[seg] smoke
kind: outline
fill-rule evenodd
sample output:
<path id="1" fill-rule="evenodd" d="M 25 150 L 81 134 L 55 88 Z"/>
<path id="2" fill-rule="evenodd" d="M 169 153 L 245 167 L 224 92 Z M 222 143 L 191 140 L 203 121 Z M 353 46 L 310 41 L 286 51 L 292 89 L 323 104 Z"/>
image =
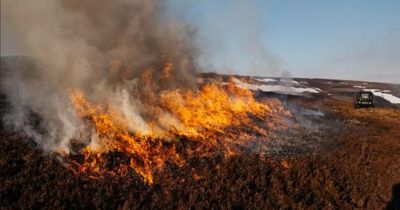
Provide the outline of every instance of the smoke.
<path id="1" fill-rule="evenodd" d="M 68 90 L 80 89 L 93 100 L 101 101 L 106 100 L 118 106 L 131 122 L 127 122 L 135 129 L 146 130 L 146 125 L 138 110 L 140 101 L 129 96 L 128 91 L 143 91 L 139 89 L 131 90 L 133 84 L 137 84 L 136 79 L 150 69 L 152 73 L 148 74 L 155 83 L 152 90 L 159 91 L 183 86 L 193 87 L 198 66 L 196 60 L 198 52 L 193 41 L 196 32 L 191 26 L 166 16 L 164 5 L 158 0 L 37 0 L 33 1 L 3 0 L 2 4 L 7 25 L 11 26 L 14 33 L 21 37 L 20 41 L 33 64 L 28 67 L 14 68 L 5 75 L 3 89 L 13 108 L 3 119 L 5 124 L 19 130 L 23 131 L 46 149 L 67 148 L 71 139 L 75 138 L 82 124 L 73 110 L 68 97 Z M 165 77 L 165 62 L 174 67 L 168 76 L 174 78 L 162 82 L 160 77 Z M 37 122 L 31 118 L 41 118 Z"/>
<path id="2" fill-rule="evenodd" d="M 235 0 L 224 2 L 226 3 L 207 0 L 194 3 L 190 1 L 184 10 L 191 10 L 194 4 L 200 8 L 207 7 L 207 14 L 203 15 L 202 11 L 197 11 L 197 16 L 195 11 L 189 15 L 194 16 L 194 21 L 199 29 L 199 34 L 202 49 L 205 53 L 200 55 L 201 61 L 201 65 L 205 65 L 205 69 L 209 70 L 210 66 L 216 71 L 220 73 L 226 73 L 257 76 L 280 76 L 282 70 L 284 70 L 284 62 L 268 48 L 264 36 L 268 35 L 268 24 L 264 18 L 266 10 L 258 0 Z M 214 5 L 210 8 L 207 6 Z"/>
<path id="3" fill-rule="evenodd" d="M 231 1 L 229 11 L 226 17 L 233 22 L 230 24 L 234 27 L 241 28 L 237 35 L 239 48 L 242 55 L 251 55 L 245 59 L 249 62 L 247 68 L 244 69 L 246 74 L 262 76 L 271 76 L 271 74 L 278 75 L 282 69 L 281 61 L 267 49 L 266 45 L 263 43 L 262 36 L 266 34 L 265 23 L 262 22 L 261 18 L 265 11 L 259 8 L 259 5 L 256 0 L 235 0 Z"/>

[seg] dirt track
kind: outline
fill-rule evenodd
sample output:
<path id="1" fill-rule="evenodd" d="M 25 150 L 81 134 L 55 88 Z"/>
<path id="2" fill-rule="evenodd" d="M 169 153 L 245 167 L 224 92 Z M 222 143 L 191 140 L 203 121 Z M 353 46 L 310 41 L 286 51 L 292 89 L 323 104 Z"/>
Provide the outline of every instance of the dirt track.
<path id="1" fill-rule="evenodd" d="M 124 177 L 113 177 L 97 180 L 76 176 L 66 169 L 55 156 L 45 154 L 31 142 L 16 135 L 2 130 L 0 148 L 0 202 L 1 209 L 33 209 L 37 208 L 54 209 L 115 209 L 150 208 L 185 209 L 189 208 L 256 209 L 346 209 L 355 208 L 368 209 L 399 208 L 400 197 L 399 193 L 400 183 L 400 110 L 395 108 L 360 109 L 354 110 L 350 99 L 343 97 L 339 100 L 326 99 L 318 105 L 320 109 L 327 111 L 340 120 L 342 132 L 334 131 L 329 135 L 335 142 L 325 149 L 317 152 L 307 152 L 292 157 L 284 156 L 277 158 L 255 154 L 240 155 L 227 158 L 219 157 L 194 159 L 181 168 L 172 165 L 156 176 L 155 184 L 147 186 L 133 170 Z M 295 99 L 295 102 L 307 107 L 315 106 L 312 100 Z"/>

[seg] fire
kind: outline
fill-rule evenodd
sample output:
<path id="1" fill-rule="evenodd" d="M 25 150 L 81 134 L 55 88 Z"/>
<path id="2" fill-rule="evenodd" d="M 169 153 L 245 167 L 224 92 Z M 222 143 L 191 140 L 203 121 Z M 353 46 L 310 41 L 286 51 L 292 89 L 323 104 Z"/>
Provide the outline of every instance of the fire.
<path id="1" fill-rule="evenodd" d="M 275 100 L 260 102 L 255 100 L 251 91 L 237 87 L 231 80 L 227 86 L 212 83 L 206 84 L 197 90 L 187 89 L 164 90 L 156 94 L 152 85 L 152 69 L 145 71 L 140 79 L 143 91 L 139 93 L 131 93 L 133 97 L 141 98 L 141 113 L 145 129 L 136 129 L 144 126 L 130 122 L 129 118 L 111 104 L 104 103 L 98 104 L 87 99 L 83 92 L 79 90 L 70 90 L 70 99 L 77 114 L 86 125 L 82 132 L 87 136 L 90 135 L 90 142 L 82 147 L 80 151 L 84 156 L 84 163 L 76 163 L 80 172 L 87 172 L 98 175 L 106 173 L 113 174 L 126 174 L 129 168 L 134 169 L 149 184 L 153 183 L 155 173 L 168 163 L 172 163 L 180 166 L 184 165 L 186 158 L 195 155 L 206 155 L 213 150 L 222 150 L 228 155 L 237 153 L 237 147 L 246 143 L 255 133 L 264 140 L 268 135 L 269 129 L 274 128 L 274 124 L 265 122 L 260 126 L 253 120 L 264 121 L 273 118 L 274 112 L 270 106 L 282 107 Z M 115 168 L 107 167 L 105 155 L 112 154 L 122 154 L 120 164 Z M 170 77 L 173 65 L 166 63 L 161 78 L 166 80 Z M 189 144 L 188 148 L 184 148 L 181 144 Z M 247 128 L 251 132 L 245 132 L 243 128 Z"/>

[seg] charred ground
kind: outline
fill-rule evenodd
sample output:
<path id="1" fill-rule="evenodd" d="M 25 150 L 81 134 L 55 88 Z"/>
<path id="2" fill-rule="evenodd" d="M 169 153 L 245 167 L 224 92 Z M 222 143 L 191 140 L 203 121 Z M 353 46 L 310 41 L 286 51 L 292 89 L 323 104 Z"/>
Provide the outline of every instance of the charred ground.
<path id="1" fill-rule="evenodd" d="M 149 208 L 184 209 L 192 208 L 253 209 L 348 209 L 353 208 L 370 209 L 399 209 L 400 159 L 400 109 L 394 105 L 379 101 L 376 109 L 354 109 L 350 87 L 341 87 L 346 85 L 355 86 L 351 82 L 304 79 L 301 80 L 321 89 L 321 93 L 304 96 L 290 96 L 257 91 L 256 98 L 273 97 L 281 99 L 286 109 L 290 110 L 294 115 L 290 123 L 302 125 L 281 133 L 276 133 L 267 149 L 262 151 L 255 149 L 242 154 L 229 157 L 217 154 L 211 157 L 200 157 L 191 159 L 181 167 L 171 164 L 155 176 L 154 184 L 148 186 L 131 168 L 125 176 L 107 176 L 101 179 L 94 179 L 87 176 L 77 176 L 67 169 L 56 155 L 45 153 L 31 140 L 25 138 L 19 133 L 13 133 L 2 128 L 0 143 L 0 209 L 122 209 Z M 1 96 L 1 116 L 7 111 L 7 99 Z"/>

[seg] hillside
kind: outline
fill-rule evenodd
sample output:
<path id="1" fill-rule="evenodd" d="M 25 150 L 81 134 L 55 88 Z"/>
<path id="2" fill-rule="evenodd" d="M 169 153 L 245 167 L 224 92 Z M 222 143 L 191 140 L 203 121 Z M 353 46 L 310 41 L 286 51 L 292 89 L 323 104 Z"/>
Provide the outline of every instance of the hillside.
<path id="1" fill-rule="evenodd" d="M 88 174 L 75 174 L 67 166 L 66 161 L 57 154 L 45 152 L 31 139 L 25 138 L 22 133 L 9 130 L 2 124 L 0 151 L 0 209 L 7 209 L 160 209 L 200 209 L 204 208 L 227 209 L 366 209 L 400 209 L 400 105 L 397 100 L 400 96 L 400 85 L 368 82 L 297 78 L 268 78 L 207 74 L 200 74 L 197 81 L 199 85 L 209 82 L 227 83 L 232 77 L 237 86 L 252 90 L 257 101 L 277 99 L 290 114 L 284 118 L 288 128 L 273 131 L 267 144 L 254 144 L 247 146 L 244 152 L 228 156 L 218 153 L 209 156 L 189 158 L 181 167 L 168 162 L 166 167 L 155 174 L 154 183 L 149 185 L 131 168 L 122 176 L 107 175 L 100 178 L 92 177 Z M 373 90 L 375 95 L 376 108 L 353 109 L 353 93 L 361 89 Z M 1 117 L 10 110 L 8 99 L 2 94 L 1 101 Z M 118 161 L 118 154 L 112 154 L 111 161 Z M 2 74 L 6 71 L 11 71 L 2 66 Z M 266 120 L 256 123 L 265 124 L 270 123 Z M 186 143 L 180 143 L 179 147 L 184 147 Z"/>

